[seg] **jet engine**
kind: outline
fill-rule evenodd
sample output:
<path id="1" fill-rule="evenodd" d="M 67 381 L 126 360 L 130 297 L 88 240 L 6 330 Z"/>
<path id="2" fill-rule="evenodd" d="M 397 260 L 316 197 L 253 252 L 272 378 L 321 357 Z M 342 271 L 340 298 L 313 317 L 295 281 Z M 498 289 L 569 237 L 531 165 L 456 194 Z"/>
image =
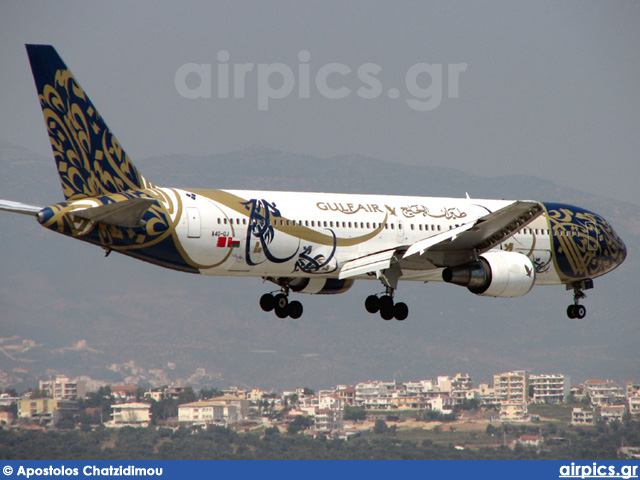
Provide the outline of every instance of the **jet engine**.
<path id="1" fill-rule="evenodd" d="M 297 293 L 330 295 L 343 293 L 350 289 L 354 281 L 353 279 L 346 279 L 342 280 L 329 278 L 293 278 L 289 280 L 288 284 L 292 291 Z"/>
<path id="2" fill-rule="evenodd" d="M 526 295 L 533 286 L 535 279 L 535 269 L 530 259 L 521 253 L 497 251 L 482 254 L 477 261 L 458 266 L 445 268 L 442 273 L 442 277 L 445 282 L 467 287 L 469 291 L 478 295 L 496 297 L 516 297 Z"/>

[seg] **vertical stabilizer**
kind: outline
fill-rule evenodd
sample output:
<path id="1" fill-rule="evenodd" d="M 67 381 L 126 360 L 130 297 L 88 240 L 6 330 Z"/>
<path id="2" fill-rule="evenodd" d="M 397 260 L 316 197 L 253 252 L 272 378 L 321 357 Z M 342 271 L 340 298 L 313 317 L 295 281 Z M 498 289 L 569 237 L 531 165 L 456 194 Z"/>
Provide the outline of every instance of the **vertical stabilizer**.
<path id="1" fill-rule="evenodd" d="M 134 189 L 143 189 L 151 186 L 137 170 L 89 99 L 53 47 L 48 45 L 26 45 L 27 50 L 45 122 L 58 170 L 65 198 L 69 200 L 112 194 Z"/>

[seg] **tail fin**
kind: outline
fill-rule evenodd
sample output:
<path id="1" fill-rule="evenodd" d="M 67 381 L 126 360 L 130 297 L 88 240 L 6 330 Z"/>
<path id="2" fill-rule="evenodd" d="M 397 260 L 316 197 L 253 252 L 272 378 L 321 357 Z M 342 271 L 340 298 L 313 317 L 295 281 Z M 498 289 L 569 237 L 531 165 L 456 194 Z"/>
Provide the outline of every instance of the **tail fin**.
<path id="1" fill-rule="evenodd" d="M 53 47 L 48 45 L 26 45 L 33 74 L 65 198 L 69 200 L 112 194 L 134 189 L 144 189 L 152 186 L 137 170 L 89 99 Z"/>

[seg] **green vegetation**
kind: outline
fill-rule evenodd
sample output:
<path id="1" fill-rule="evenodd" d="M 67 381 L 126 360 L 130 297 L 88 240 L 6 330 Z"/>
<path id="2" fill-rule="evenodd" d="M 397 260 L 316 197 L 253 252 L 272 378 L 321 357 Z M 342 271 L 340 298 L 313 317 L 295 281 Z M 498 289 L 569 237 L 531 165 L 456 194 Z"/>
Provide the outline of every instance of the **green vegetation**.
<path id="1" fill-rule="evenodd" d="M 571 422 L 572 408 L 576 405 L 538 405 L 532 404 L 528 406 L 528 413 L 532 415 L 538 416 L 542 419 L 551 419 L 567 423 Z"/>
<path id="2" fill-rule="evenodd" d="M 640 422 L 634 421 L 606 425 L 601 423 L 594 427 L 573 427 L 562 424 L 488 426 L 485 432 L 465 432 L 450 428 L 449 424 L 443 424 L 439 430 L 395 430 L 381 420 L 379 424 L 380 433 L 374 433 L 349 441 L 331 440 L 321 436 L 315 439 L 303 434 L 281 434 L 274 428 L 266 429 L 263 435 L 236 432 L 222 427 L 210 427 L 204 430 L 156 428 L 125 428 L 114 430 L 98 427 L 93 430 L 79 429 L 64 431 L 0 431 L 0 460 L 64 459 L 73 460 L 122 459 L 152 460 L 157 459 L 567 459 L 616 459 L 619 445 L 640 445 Z M 543 446 L 537 449 L 518 446 L 512 449 L 503 446 L 524 433 L 542 435 L 545 439 Z M 459 444 L 466 444 L 463 451 L 454 447 Z"/>

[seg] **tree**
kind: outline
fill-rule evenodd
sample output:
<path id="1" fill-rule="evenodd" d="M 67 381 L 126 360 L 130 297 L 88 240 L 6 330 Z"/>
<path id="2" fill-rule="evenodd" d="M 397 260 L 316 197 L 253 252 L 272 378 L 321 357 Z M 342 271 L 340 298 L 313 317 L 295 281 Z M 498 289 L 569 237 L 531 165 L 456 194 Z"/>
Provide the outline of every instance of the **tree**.
<path id="1" fill-rule="evenodd" d="M 376 434 L 383 434 L 388 433 L 389 429 L 389 428 L 385 421 L 380 419 L 377 419 L 375 423 L 373 431 Z"/>
<path id="2" fill-rule="evenodd" d="M 313 423 L 313 421 L 310 417 L 299 415 L 294 418 L 294 419 L 288 426 L 287 430 L 289 434 L 295 434 L 310 427 Z"/>
<path id="3" fill-rule="evenodd" d="M 343 417 L 344 420 L 361 421 L 366 420 L 366 411 L 364 407 L 360 407 L 350 406 L 346 405 L 344 410 Z"/>

